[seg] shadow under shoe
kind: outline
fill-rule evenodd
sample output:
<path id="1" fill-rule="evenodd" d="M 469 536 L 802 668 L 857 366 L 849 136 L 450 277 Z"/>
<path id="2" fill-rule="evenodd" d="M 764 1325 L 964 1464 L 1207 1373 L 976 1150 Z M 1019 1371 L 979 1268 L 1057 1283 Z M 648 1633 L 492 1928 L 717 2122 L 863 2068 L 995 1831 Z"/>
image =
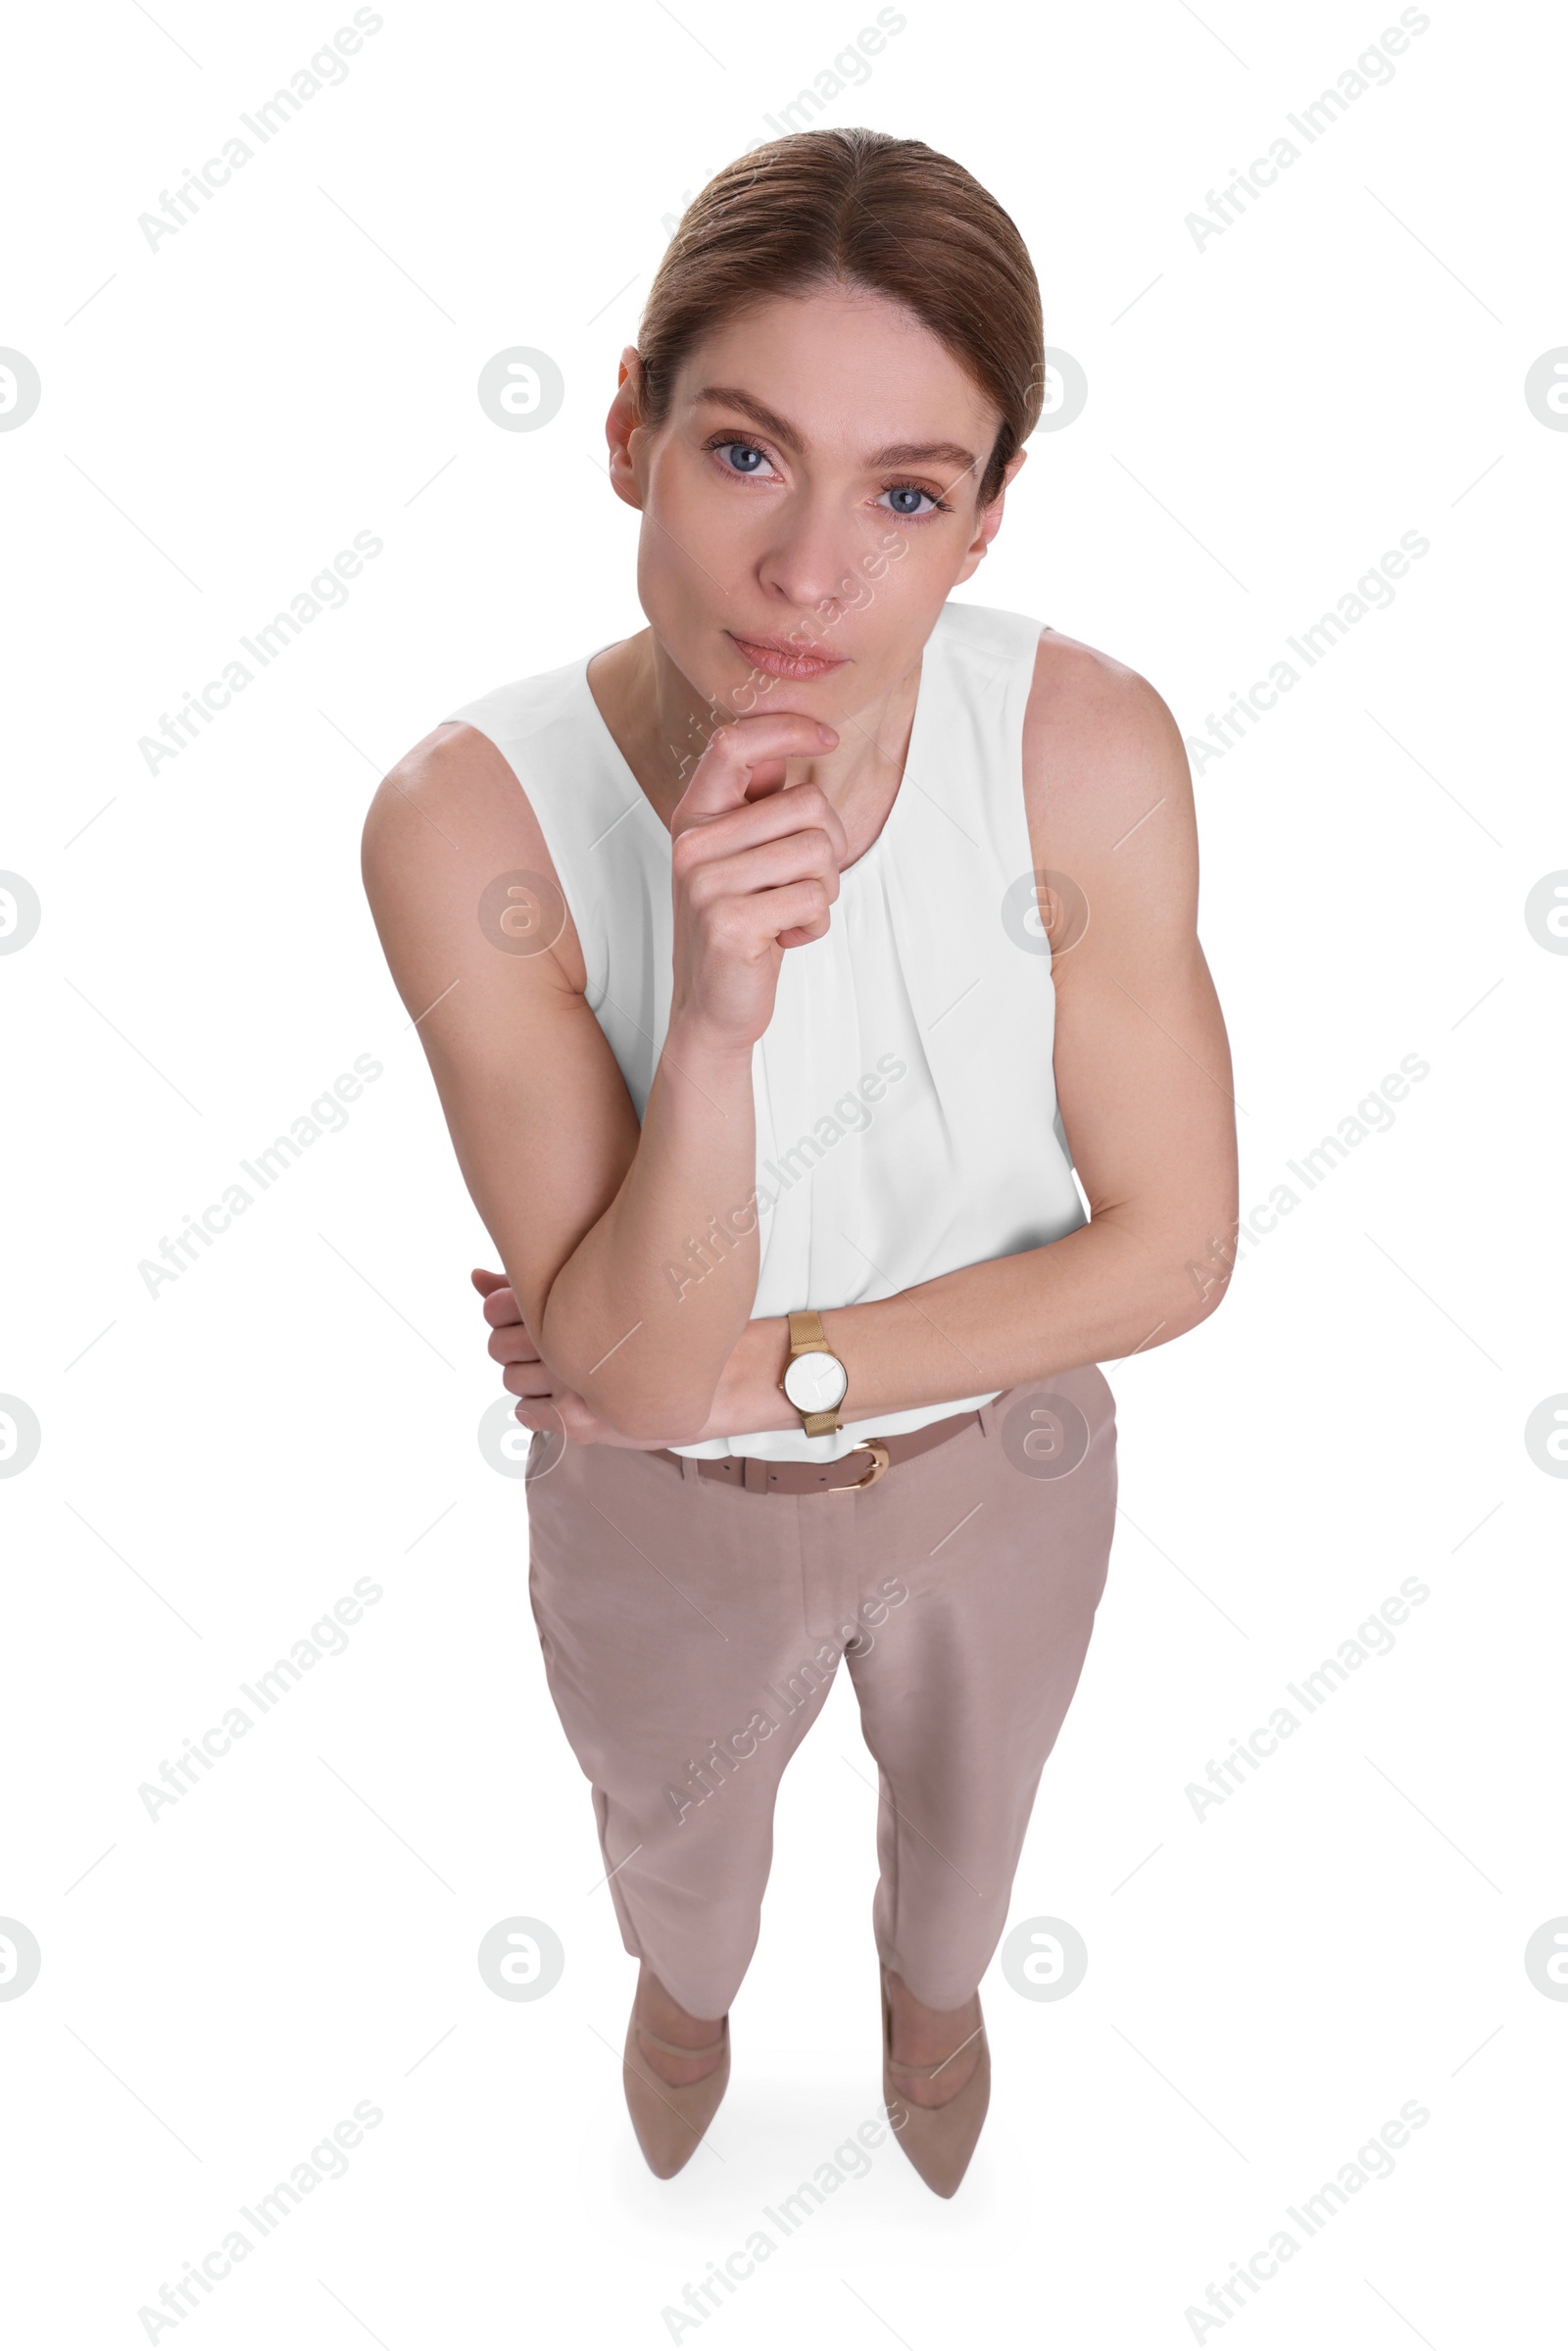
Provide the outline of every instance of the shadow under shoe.
<path id="1" fill-rule="evenodd" d="M 914 2066 L 893 2061 L 891 2053 L 892 2022 L 884 1969 L 882 1983 L 884 2098 L 891 2113 L 897 2107 L 906 2119 L 894 2131 L 899 2144 L 925 2183 L 938 2195 L 950 2199 L 965 2175 L 988 2110 L 991 2082 L 988 2038 L 981 2021 L 978 2060 L 966 2083 L 950 2099 L 936 2107 L 917 2106 L 898 2091 L 895 2073 L 907 2081 L 934 2080 L 960 2052 L 956 2049 L 936 2065 Z"/>
<path id="2" fill-rule="evenodd" d="M 686 2048 L 662 2039 L 639 2023 L 633 2005 L 623 2056 L 623 2084 L 628 2110 L 640 2147 L 651 2170 L 662 2180 L 677 2174 L 693 2156 L 723 2097 L 730 2077 L 730 2040 L 727 2015 L 719 2041 L 698 2048 Z M 723 2051 L 719 2064 L 694 2083 L 678 2086 L 665 2082 L 652 2070 L 638 2043 L 678 2058 L 698 2058 Z"/>

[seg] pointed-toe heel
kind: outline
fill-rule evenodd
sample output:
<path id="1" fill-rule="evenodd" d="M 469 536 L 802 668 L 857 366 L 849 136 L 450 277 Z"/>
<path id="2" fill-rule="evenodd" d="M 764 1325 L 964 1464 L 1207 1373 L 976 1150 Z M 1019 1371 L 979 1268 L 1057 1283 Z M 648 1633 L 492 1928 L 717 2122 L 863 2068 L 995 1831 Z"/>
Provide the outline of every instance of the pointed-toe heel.
<path id="1" fill-rule="evenodd" d="M 634 2004 L 623 2056 L 623 2085 L 629 2114 L 640 2146 L 650 2169 L 661 2179 L 671 2178 L 690 2162 L 724 2095 L 730 2073 L 729 2024 L 726 2016 L 719 2040 L 701 2048 L 687 2048 L 662 2039 L 638 2023 Z M 699 2058 L 722 2051 L 720 2062 L 710 2073 L 691 2084 L 673 2085 L 659 2078 L 639 2049 L 639 2040 L 649 2048 L 679 2058 Z"/>
<path id="2" fill-rule="evenodd" d="M 883 2045 L 883 2089 L 889 2112 L 900 2111 L 905 2119 L 894 2127 L 899 2144 L 927 2186 L 944 2199 L 953 2196 L 966 2172 L 988 2110 L 991 2081 L 988 2039 L 983 2022 L 977 2029 L 980 2039 L 979 2055 L 970 2078 L 954 2097 L 937 2107 L 917 2106 L 899 2092 L 894 2073 L 910 2080 L 934 2080 L 960 2052 L 956 2049 L 937 2065 L 913 2066 L 892 2061 L 892 2019 L 884 1970 L 882 1982 Z"/>

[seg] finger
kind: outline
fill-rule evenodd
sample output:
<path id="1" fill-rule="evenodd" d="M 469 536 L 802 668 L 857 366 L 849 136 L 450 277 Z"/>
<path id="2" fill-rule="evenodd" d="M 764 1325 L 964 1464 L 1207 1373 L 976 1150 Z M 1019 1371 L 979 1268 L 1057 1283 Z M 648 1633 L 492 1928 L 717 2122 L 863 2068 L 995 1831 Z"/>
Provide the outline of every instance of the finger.
<path id="1" fill-rule="evenodd" d="M 701 909 L 720 898 L 743 899 L 772 889 L 810 879 L 821 881 L 830 902 L 836 900 L 840 890 L 839 867 L 826 833 L 816 827 L 799 833 L 786 835 L 736 855 L 703 862 L 691 876 L 691 903 Z"/>
<path id="2" fill-rule="evenodd" d="M 482 1297 L 489 1295 L 499 1288 L 506 1286 L 508 1278 L 504 1273 L 496 1273 L 487 1269 L 475 1268 L 470 1271 L 470 1282 Z"/>
<path id="3" fill-rule="evenodd" d="M 514 1396 L 537 1402 L 558 1398 L 564 1392 L 546 1366 L 536 1360 L 511 1363 L 505 1369 L 502 1376 L 502 1387 Z"/>
<path id="4" fill-rule="evenodd" d="M 519 1423 L 532 1431 L 560 1435 L 564 1433 L 563 1418 L 553 1402 L 535 1402 L 518 1401 L 514 1409 L 514 1416 Z"/>
<path id="5" fill-rule="evenodd" d="M 494 1330 L 487 1341 L 487 1351 L 493 1360 L 504 1363 L 541 1361 L 537 1347 L 522 1323 L 518 1322 Z"/>
<path id="6" fill-rule="evenodd" d="M 691 781 L 671 819 L 672 834 L 691 823 L 739 806 L 744 801 L 754 764 L 796 757 L 819 756 L 839 740 L 835 730 L 799 712 L 776 711 L 740 718 L 716 729 L 698 762 Z"/>
<path id="7" fill-rule="evenodd" d="M 559 1403 L 552 1402 L 536 1407 L 520 1403 L 515 1407 L 515 1417 L 526 1427 L 576 1444 L 614 1442 L 614 1433 L 570 1392 L 565 1392 Z"/>
<path id="8" fill-rule="evenodd" d="M 827 835 L 835 864 L 842 865 L 848 858 L 848 841 L 840 814 L 820 789 L 801 786 L 744 802 L 737 808 L 689 826 L 671 838 L 682 842 L 681 862 L 728 855 L 806 831 L 821 831 Z"/>
<path id="9" fill-rule="evenodd" d="M 483 1309 L 485 1319 L 493 1328 L 508 1327 L 522 1323 L 524 1319 L 514 1291 L 509 1285 L 492 1292 L 485 1299 Z"/>
<path id="10" fill-rule="evenodd" d="M 597 1415 L 573 1392 L 567 1392 L 560 1400 L 563 1431 L 567 1441 L 574 1444 L 619 1444 L 623 1442 L 618 1433 Z"/>
<path id="11" fill-rule="evenodd" d="M 780 888 L 756 892 L 738 902 L 755 921 L 757 942 L 775 942 L 782 947 L 807 943 L 825 934 L 829 926 L 830 902 L 825 886 L 819 879 L 805 879 Z"/>

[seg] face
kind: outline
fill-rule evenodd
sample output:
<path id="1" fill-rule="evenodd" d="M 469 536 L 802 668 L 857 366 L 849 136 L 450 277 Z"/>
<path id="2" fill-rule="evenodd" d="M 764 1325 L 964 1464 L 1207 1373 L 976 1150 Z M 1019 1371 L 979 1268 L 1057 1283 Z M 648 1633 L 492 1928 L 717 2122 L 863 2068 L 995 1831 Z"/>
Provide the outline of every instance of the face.
<path id="1" fill-rule="evenodd" d="M 737 714 L 780 709 L 832 720 L 869 704 L 910 670 L 950 591 L 975 571 L 1002 517 L 1002 497 L 981 511 L 977 493 L 1002 418 L 945 346 L 908 313 L 883 296 L 835 288 L 767 302 L 726 324 L 692 350 L 679 375 L 666 420 L 653 432 L 635 423 L 635 351 L 627 353 L 610 423 L 612 482 L 643 514 L 638 576 L 640 602 L 662 648 L 707 702 Z"/>

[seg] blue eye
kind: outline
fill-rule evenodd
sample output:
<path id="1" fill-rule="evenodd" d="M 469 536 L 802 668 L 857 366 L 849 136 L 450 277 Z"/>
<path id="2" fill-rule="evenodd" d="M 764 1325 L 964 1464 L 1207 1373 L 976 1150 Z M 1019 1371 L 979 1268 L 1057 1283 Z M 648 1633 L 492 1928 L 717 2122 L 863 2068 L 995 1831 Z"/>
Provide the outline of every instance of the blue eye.
<path id="1" fill-rule="evenodd" d="M 952 511 L 948 500 L 911 482 L 887 485 L 879 495 L 878 503 L 884 503 L 884 510 L 900 520 L 922 521 Z M 772 463 L 765 450 L 743 439 L 717 435 L 704 445 L 706 449 L 723 464 L 723 469 L 740 478 L 760 479 L 763 467 L 772 472 Z"/>

